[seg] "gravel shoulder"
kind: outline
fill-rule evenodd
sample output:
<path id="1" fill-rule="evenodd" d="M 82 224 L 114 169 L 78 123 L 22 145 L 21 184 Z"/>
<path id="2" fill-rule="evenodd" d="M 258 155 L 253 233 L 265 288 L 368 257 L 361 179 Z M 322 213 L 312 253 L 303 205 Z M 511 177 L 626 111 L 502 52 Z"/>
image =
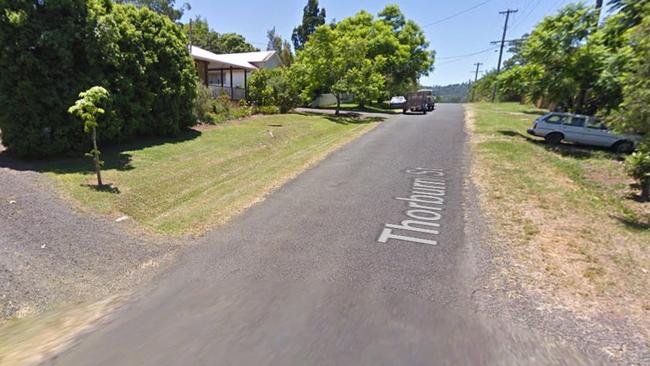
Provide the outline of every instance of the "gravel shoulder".
<path id="1" fill-rule="evenodd" d="M 107 218 L 79 212 L 70 206 L 56 191 L 52 180 L 5 156 L 0 155 L 0 251 L 0 323 L 11 318 L 20 318 L 52 309 L 62 304 L 71 304 L 98 299 L 132 288 L 155 273 L 156 269 L 168 262 L 179 247 L 179 243 L 155 237 L 140 235 L 135 230 L 128 221 L 117 223 Z"/>

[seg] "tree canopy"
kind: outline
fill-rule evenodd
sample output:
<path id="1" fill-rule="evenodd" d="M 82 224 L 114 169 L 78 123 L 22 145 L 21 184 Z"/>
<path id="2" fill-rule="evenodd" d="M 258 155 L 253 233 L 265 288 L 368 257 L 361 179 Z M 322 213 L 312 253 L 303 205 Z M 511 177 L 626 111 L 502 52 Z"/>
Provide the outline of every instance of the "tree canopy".
<path id="1" fill-rule="evenodd" d="M 323 8 L 320 10 L 318 0 L 309 0 L 303 10 L 303 14 L 302 23 L 295 28 L 294 29 L 292 35 L 292 40 L 295 50 L 297 51 L 302 49 L 307 41 L 310 35 L 313 34 L 318 26 L 325 24 L 326 16 L 326 10 Z"/>
<path id="2" fill-rule="evenodd" d="M 145 7 L 140 8 L 98 0 L 42 2 L 17 0 L 0 2 L 0 123 L 4 146 L 20 155 L 38 156 L 85 150 L 88 145 L 81 122 L 68 113 L 67 109 L 77 98 L 78 94 L 94 85 L 103 85 L 112 95 L 104 120 L 97 133 L 105 143 L 117 142 L 138 135 L 174 134 L 195 121 L 192 111 L 192 105 L 195 95 L 196 70 L 187 48 L 187 39 L 175 23 Z"/>
<path id="3" fill-rule="evenodd" d="M 252 52 L 259 51 L 259 49 L 248 43 L 244 37 L 236 33 L 225 33 L 221 34 L 211 29 L 206 19 L 200 16 L 196 16 L 192 21 L 192 44 L 217 54 L 229 53 Z M 183 31 L 189 38 L 189 23 L 183 25 Z"/>
<path id="4" fill-rule="evenodd" d="M 290 66 L 293 62 L 294 56 L 292 51 L 291 46 L 288 41 L 283 40 L 276 32 L 275 27 L 267 31 L 267 37 L 268 41 L 267 46 L 267 50 L 270 51 L 272 50 L 277 52 L 283 66 Z"/>
<path id="5" fill-rule="evenodd" d="M 297 61 L 305 71 L 306 97 L 325 92 L 334 93 L 338 98 L 342 94 L 353 94 L 360 104 L 386 97 L 392 93 L 404 93 L 406 89 L 416 84 L 418 79 L 432 69 L 434 53 L 428 50 L 428 43 L 421 29 L 413 22 L 406 19 L 396 5 L 390 5 L 380 13 L 378 18 L 367 12 L 361 11 L 355 15 L 344 19 L 335 25 L 323 25 L 317 28 L 298 54 Z"/>
<path id="6" fill-rule="evenodd" d="M 185 11 L 190 9 L 189 3 L 184 3 L 181 7 L 177 8 L 175 6 L 176 0 L 117 0 L 116 3 L 123 3 L 132 4 L 139 7 L 143 6 L 148 8 L 154 11 L 159 14 L 164 15 L 168 17 L 175 22 L 179 20 L 183 15 Z"/>
<path id="7" fill-rule="evenodd" d="M 505 70 L 498 77 L 493 73 L 488 74 L 472 87 L 474 91 L 481 98 L 485 89 L 497 83 L 501 100 L 527 100 L 552 109 L 560 107 L 571 112 L 600 115 L 618 132 L 636 132 L 642 134 L 643 139 L 638 152 L 628 159 L 631 174 L 642 182 L 644 198 L 650 195 L 650 12 L 650 1 L 612 0 L 610 4 L 613 11 L 599 24 L 599 9 L 581 3 L 567 5 L 556 14 L 543 19 L 524 40 L 514 46 L 514 57 L 505 63 Z"/>

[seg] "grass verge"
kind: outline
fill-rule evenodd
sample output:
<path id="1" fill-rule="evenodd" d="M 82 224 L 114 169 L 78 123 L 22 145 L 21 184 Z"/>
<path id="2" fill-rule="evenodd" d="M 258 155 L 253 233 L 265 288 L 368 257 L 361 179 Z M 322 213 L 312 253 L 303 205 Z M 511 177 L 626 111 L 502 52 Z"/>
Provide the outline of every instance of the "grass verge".
<path id="1" fill-rule="evenodd" d="M 288 115 L 258 116 L 241 121 L 232 121 L 216 126 L 199 128 L 173 140 L 165 139 L 144 140 L 132 145 L 105 151 L 101 158 L 105 161 L 103 176 L 105 183 L 111 185 L 110 189 L 98 190 L 93 188 L 94 178 L 88 159 L 67 159 L 42 162 L 37 168 L 54 178 L 63 192 L 83 207 L 115 216 L 128 215 L 146 228 L 156 233 L 170 235 L 200 234 L 207 229 L 223 222 L 264 197 L 266 193 L 282 184 L 335 149 L 357 137 L 375 126 L 378 119 L 359 119 L 289 114 Z"/>
<path id="2" fill-rule="evenodd" d="M 582 317 L 612 321 L 624 320 L 637 326 L 647 342 L 650 337 L 650 206 L 632 200 L 631 181 L 624 173 L 622 157 L 605 150 L 571 145 L 549 147 L 540 139 L 527 136 L 526 131 L 542 111 L 521 104 L 475 104 L 467 106 L 467 119 L 471 137 L 473 157 L 472 177 L 480 192 L 481 206 L 491 222 L 493 241 L 507 258 L 507 265 L 499 269 L 505 278 L 515 278 L 521 283 L 524 292 L 534 293 L 547 303 L 539 306 L 567 309 Z"/>

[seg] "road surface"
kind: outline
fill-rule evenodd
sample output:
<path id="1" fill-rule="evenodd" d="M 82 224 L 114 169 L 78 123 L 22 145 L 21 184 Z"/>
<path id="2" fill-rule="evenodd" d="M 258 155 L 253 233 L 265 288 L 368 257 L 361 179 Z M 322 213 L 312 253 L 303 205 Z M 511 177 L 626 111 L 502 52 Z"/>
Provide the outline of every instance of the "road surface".
<path id="1" fill-rule="evenodd" d="M 113 321 L 83 337 L 67 351 L 47 363 L 58 365 L 375 365 L 585 364 L 584 356 L 569 347 L 547 342 L 531 331 L 494 321 L 477 311 L 471 296 L 476 282 L 477 248 L 481 243 L 465 239 L 464 185 L 467 163 L 462 105 L 440 105 L 437 111 L 425 115 L 393 116 L 364 136 L 335 153 L 223 227 L 214 230 L 186 251 L 176 265 L 114 317 Z"/>

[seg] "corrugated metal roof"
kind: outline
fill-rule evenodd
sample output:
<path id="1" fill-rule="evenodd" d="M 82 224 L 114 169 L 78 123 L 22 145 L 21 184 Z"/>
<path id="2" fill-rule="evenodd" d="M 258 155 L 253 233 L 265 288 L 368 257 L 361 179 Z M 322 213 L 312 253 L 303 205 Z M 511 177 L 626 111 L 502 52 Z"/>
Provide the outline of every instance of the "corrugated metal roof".
<path id="1" fill-rule="evenodd" d="M 235 67 L 254 70 L 259 68 L 254 64 L 264 62 L 271 58 L 275 53 L 275 51 L 245 52 L 247 53 L 216 54 L 196 46 L 191 46 L 191 53 L 193 58 L 204 61 L 226 64 Z"/>

